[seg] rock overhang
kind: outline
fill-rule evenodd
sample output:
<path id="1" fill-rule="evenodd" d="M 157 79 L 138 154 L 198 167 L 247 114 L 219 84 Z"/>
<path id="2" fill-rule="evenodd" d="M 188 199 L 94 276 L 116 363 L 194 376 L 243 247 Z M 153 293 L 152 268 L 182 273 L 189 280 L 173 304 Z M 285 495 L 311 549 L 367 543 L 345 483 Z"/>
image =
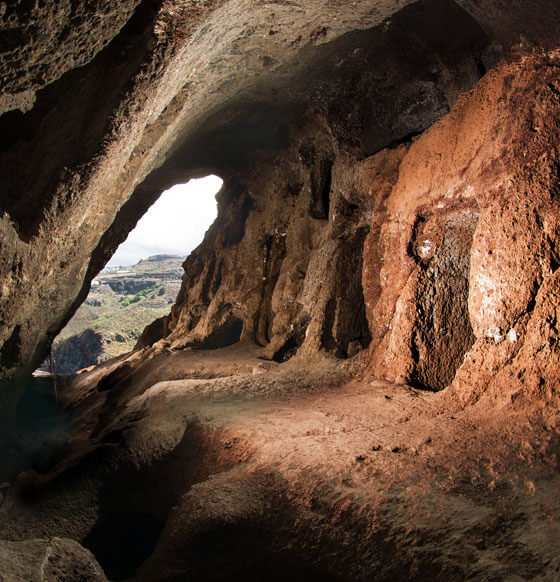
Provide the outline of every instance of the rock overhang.
<path id="1" fill-rule="evenodd" d="M 419 133 L 438 119 L 453 106 L 459 94 L 473 85 L 484 72 L 495 65 L 502 50 L 470 15 L 450 0 L 435 2 L 419 2 L 411 3 L 374 26 L 352 30 L 333 35 L 329 27 L 322 29 L 323 33 L 298 42 L 299 47 L 262 63 L 262 53 L 257 50 L 257 65 L 253 55 L 235 55 L 240 61 L 230 63 L 227 82 L 215 77 L 209 65 L 209 84 L 188 88 L 193 93 L 200 86 L 203 96 L 194 98 L 194 102 L 203 100 L 204 108 L 187 111 L 177 123 L 172 140 L 167 145 L 171 166 L 188 168 L 220 166 L 242 169 L 255 150 L 276 150 L 286 145 L 289 127 L 300 127 L 306 114 L 317 113 L 325 117 L 336 139 L 349 148 L 357 148 L 361 156 L 365 157 L 411 134 Z M 273 55 L 279 50 L 277 42 L 266 49 Z M 231 52 L 227 58 L 233 60 Z"/>
<path id="2" fill-rule="evenodd" d="M 151 526 L 152 502 L 160 520 L 144 555 L 134 555 L 128 574 L 158 545 L 136 576 L 165 577 L 167 561 L 192 574 L 192 567 L 217 569 L 212 543 L 200 553 L 191 532 L 216 533 L 228 548 L 251 547 L 251 526 L 264 527 L 261 542 L 281 552 L 257 552 L 245 566 L 252 575 L 264 559 L 267 573 L 277 558 L 301 575 L 334 571 L 360 578 L 384 572 L 385 579 L 438 576 L 449 579 L 489 575 L 554 576 L 558 564 L 553 545 L 533 536 L 533 524 L 551 541 L 558 532 L 553 506 L 557 461 L 559 275 L 558 142 L 558 57 L 557 6 L 541 1 L 483 2 L 257 2 L 141 3 L 141 17 L 89 62 L 46 87 L 30 111 L 31 97 L 16 93 L 9 103 L 22 109 L 7 123 L 15 139 L 1 155 L 8 190 L 27 170 L 29 184 L 2 197 L 0 353 L 5 374 L 32 367 L 83 296 L 91 280 L 162 189 L 174 182 L 214 171 L 225 178 L 218 219 L 197 251 L 186 261 L 183 288 L 170 315 L 139 352 L 74 377 L 60 392 L 81 429 L 76 439 L 47 454 L 35 465 L 37 482 L 65 482 L 63 493 L 50 486 L 43 509 L 18 526 L 16 512 L 5 520 L 12 533 L 44 532 L 82 540 L 93 531 L 112 553 L 120 522 Z M 0 437 L 13 437 L 13 375 L 0 394 Z M 119 487 L 104 508 L 97 497 L 112 483 L 100 476 L 99 459 L 122 477 L 128 503 L 122 504 Z M 49 130 L 60 121 L 62 136 L 84 130 L 71 146 L 47 149 Z M 185 483 L 161 479 L 160 466 L 176 476 L 203 480 L 189 492 Z M 158 481 L 148 497 L 131 466 Z M 223 520 L 250 526 L 232 537 Z M 64 108 L 87 94 L 93 107 Z M 210 353 L 181 348 L 220 348 L 233 340 L 242 342 Z M 437 395 L 411 389 L 406 383 L 434 390 L 448 387 Z M 38 133 L 27 131 L 27 115 L 35 116 Z M 183 495 L 160 538 L 160 531 L 179 495 Z M 94 450 L 99 454 L 77 467 L 72 466 Z M 503 52 L 506 58 L 477 84 Z M 84 491 L 80 478 L 95 473 Z M 4 482 L 0 494 L 14 500 Z M 13 468 L 0 457 L 5 475 Z M 173 448 L 184 432 L 184 447 Z"/>
<path id="3" fill-rule="evenodd" d="M 11 140 L 0 161 L 6 178 L 2 200 L 4 240 L 3 250 L 4 294 L 2 342 L 7 342 L 3 362 L 5 373 L 37 364 L 48 350 L 49 343 L 84 298 L 90 281 L 165 185 L 213 170 L 235 184 L 254 156 L 284 148 L 295 129 L 317 114 L 325 120 L 318 134 L 327 154 L 333 143 L 361 158 L 417 134 L 445 114 L 461 92 L 469 88 L 504 52 L 553 46 L 557 39 L 552 21 L 555 8 L 543 3 L 514 2 L 507 14 L 490 2 L 362 2 L 349 8 L 344 2 L 239 2 L 141 3 L 127 26 L 125 21 L 137 4 L 126 4 L 108 27 L 107 6 L 99 6 L 82 20 L 92 26 L 94 40 L 74 58 L 74 32 L 60 43 L 60 52 L 42 56 L 36 63 L 40 74 L 24 63 L 25 72 L 16 85 L 5 84 L 9 105 L 23 112 L 8 111 Z M 38 12 L 19 13 L 20 27 L 33 29 Z M 24 45 L 31 37 L 22 34 L 13 41 Z M 37 91 L 32 109 L 26 91 Z M 47 48 L 33 45 L 36 55 Z"/>

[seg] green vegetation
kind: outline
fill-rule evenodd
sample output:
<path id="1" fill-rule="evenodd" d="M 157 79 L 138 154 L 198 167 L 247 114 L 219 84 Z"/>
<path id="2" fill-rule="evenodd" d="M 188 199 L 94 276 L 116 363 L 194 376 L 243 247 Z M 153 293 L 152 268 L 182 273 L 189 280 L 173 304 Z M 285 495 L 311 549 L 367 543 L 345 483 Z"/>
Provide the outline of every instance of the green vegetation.
<path id="1" fill-rule="evenodd" d="M 122 308 L 139 301 L 155 290 L 156 288 L 155 284 L 151 284 L 140 291 L 139 291 L 132 297 L 128 297 L 122 300 L 121 307 Z M 162 296 L 161 292 L 158 296 Z"/>
<path id="2" fill-rule="evenodd" d="M 137 294 L 131 298 L 127 298 L 123 300 L 121 304 L 121 308 L 123 307 L 127 307 L 127 306 L 136 302 L 140 301 L 141 297 L 139 294 Z"/>
<path id="3" fill-rule="evenodd" d="M 138 265 L 107 269 L 98 276 L 93 283 L 88 297 L 54 342 L 53 356 L 57 373 L 68 374 L 83 367 L 98 363 L 132 350 L 145 327 L 156 319 L 167 314 L 179 291 L 183 272 L 182 266 L 183 258 L 166 255 L 160 255 L 140 261 Z M 100 339 L 100 348 L 91 349 L 92 342 L 84 343 L 84 338 L 94 337 L 93 335 L 83 336 L 87 329 Z"/>

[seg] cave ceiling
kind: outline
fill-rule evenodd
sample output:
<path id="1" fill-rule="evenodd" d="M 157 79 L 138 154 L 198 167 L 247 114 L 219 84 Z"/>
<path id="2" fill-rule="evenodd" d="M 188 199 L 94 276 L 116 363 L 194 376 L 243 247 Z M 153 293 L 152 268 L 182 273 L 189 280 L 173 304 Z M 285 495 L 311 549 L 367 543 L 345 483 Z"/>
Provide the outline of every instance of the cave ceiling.
<path id="1" fill-rule="evenodd" d="M 560 569 L 558 508 L 560 409 L 560 3 L 555 0 L 55 0 L 19 0 L 0 4 L 0 526 L 0 578 L 5 579 L 253 580 L 293 578 L 297 580 L 557 580 Z M 132 351 L 68 377 L 33 378 L 33 372 L 51 351 L 52 342 L 88 295 L 90 284 L 161 192 L 172 185 L 212 173 L 223 177 L 216 220 L 184 262 L 180 289 L 168 313 L 147 326 Z"/>
<path id="2" fill-rule="evenodd" d="M 282 2 L 212 1 L 179 3 L 146 1 L 119 2 L 118 7 L 106 2 L 20 2 L 3 8 L 0 25 L 3 32 L 0 152 L 2 232 L 0 263 L 3 291 L 0 306 L 3 375 L 37 365 L 47 352 L 51 341 L 85 297 L 90 282 L 165 186 L 211 171 L 238 182 L 255 156 L 269 156 L 284 147 L 298 127 L 314 121 L 321 127 L 316 136 L 326 154 L 335 147 L 362 159 L 388 146 L 414 138 L 450 110 L 460 94 L 469 89 L 505 52 L 555 45 L 558 6 L 545 2 L 510 1 L 506 9 L 499 1 L 368 1 L 351 4 L 340 1 Z"/>

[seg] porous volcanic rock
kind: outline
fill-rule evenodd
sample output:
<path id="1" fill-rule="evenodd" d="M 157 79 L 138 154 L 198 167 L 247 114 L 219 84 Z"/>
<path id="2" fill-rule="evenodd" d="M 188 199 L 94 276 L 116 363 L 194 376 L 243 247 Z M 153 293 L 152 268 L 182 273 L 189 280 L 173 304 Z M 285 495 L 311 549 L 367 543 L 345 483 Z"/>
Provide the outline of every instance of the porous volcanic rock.
<path id="1" fill-rule="evenodd" d="M 166 580 L 261 579 L 379 580 L 558 579 L 560 532 L 558 517 L 560 252 L 559 227 L 560 5 L 544 1 L 462 0 L 278 1 L 226 0 L 102 3 L 21 3 L 0 11 L 10 44 L 2 48 L 0 239 L 0 528 L 6 541 L 0 550 L 10 556 L 0 567 L 45 573 L 45 553 L 60 545 L 70 564 L 98 568 L 77 542 L 93 551 L 110 579 Z M 199 247 L 186 259 L 181 290 L 169 316 L 151 325 L 133 352 L 67 379 L 42 380 L 40 392 L 51 412 L 26 416 L 23 404 L 34 401 L 29 373 L 43 360 L 53 339 L 87 295 L 89 284 L 163 188 L 210 172 L 223 177 L 218 216 Z"/>
<path id="2" fill-rule="evenodd" d="M 295 580 L 429 580 L 556 579 L 560 566 L 556 549 L 560 531 L 556 510 L 558 475 L 556 412 L 545 414 L 538 400 L 498 403 L 487 400 L 483 406 L 466 405 L 451 391 L 429 392 L 380 381 L 352 381 L 363 362 L 327 358 L 294 359 L 262 371 L 262 349 L 239 345 L 207 352 L 190 350 L 129 357 L 127 372 L 121 362 L 108 363 L 74 378 L 74 386 L 60 386 L 60 395 L 79 429 L 65 450 L 40 470 L 22 475 L 17 486 L 9 489 L 0 511 L 1 529 L 13 540 L 70 534 L 97 555 L 109 579 L 162 580 L 192 579 L 279 580 L 290 574 Z"/>
<path id="3" fill-rule="evenodd" d="M 106 582 L 107 580 L 100 566 L 92 554 L 73 540 L 58 538 L 48 539 L 39 539 L 20 542 L 0 541 L 0 555 L 1 561 L 0 574 L 4 580 L 11 582 L 28 582 L 32 580 L 39 582 L 55 582 L 85 580 L 93 582 Z"/>
<path id="4" fill-rule="evenodd" d="M 23 383 L 17 372 L 29 373 L 45 357 L 51 342 L 87 294 L 89 283 L 164 187 L 213 170 L 224 177 L 227 190 L 236 189 L 256 150 L 275 151 L 287 144 L 290 128 L 302 126 L 302 119 L 322 118 L 337 145 L 362 157 L 426 128 L 449 110 L 460 92 L 466 90 L 510 47 L 521 42 L 524 48 L 554 46 L 557 30 L 553 24 L 558 6 L 517 0 L 505 12 L 488 0 L 482 3 L 369 1 L 350 6 L 343 2 L 268 3 L 245 0 L 142 3 L 123 26 L 135 3 L 120 4 L 118 9 L 99 4 L 6 8 L 3 21 L 17 45 L 4 49 L 11 59 L 23 44 L 42 58 L 21 64 L 18 84 L 2 85 L 3 98 L 13 101 L 26 94 L 25 113 L 11 111 L 2 116 L 6 139 L 0 161 L 3 178 L 0 201 L 2 244 L 0 263 L 2 290 L 0 341 L 2 376 L 9 379 L 2 387 L 3 410 L 11 410 Z M 324 165 L 311 171 L 317 180 L 330 162 L 314 158 L 306 163 Z M 70 18 L 69 36 L 49 47 Z M 11 431 L 10 413 L 2 424 Z M 318 207 L 312 212 L 319 217 L 326 209 Z"/>
<path id="5" fill-rule="evenodd" d="M 517 365 L 538 374 L 542 367 L 533 356 L 542 350 L 558 349 L 545 331 L 533 354 L 521 363 L 517 357 L 537 305 L 542 305 L 541 290 L 554 285 L 560 248 L 556 170 L 558 162 L 557 138 L 552 121 L 558 114 L 556 54 L 509 62 L 489 74 L 469 95 L 462 98 L 453 111 L 413 143 L 399 167 L 399 180 L 386 201 L 379 235 L 370 234 L 364 273 L 364 286 L 373 336 L 371 372 L 391 380 L 411 381 L 437 390 L 450 383 L 465 356 L 465 363 L 458 376 L 465 390 L 480 393 L 497 370 L 517 360 Z M 547 373 L 542 369 L 542 385 L 557 386 L 558 373 Z"/>

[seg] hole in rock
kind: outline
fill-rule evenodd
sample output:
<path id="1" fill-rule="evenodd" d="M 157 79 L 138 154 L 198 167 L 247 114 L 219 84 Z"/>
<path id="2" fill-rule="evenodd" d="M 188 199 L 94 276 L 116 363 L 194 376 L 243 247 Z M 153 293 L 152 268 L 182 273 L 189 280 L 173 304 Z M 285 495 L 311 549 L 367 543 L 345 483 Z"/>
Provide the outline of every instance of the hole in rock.
<path id="1" fill-rule="evenodd" d="M 217 210 L 215 197 L 222 185 L 222 180 L 214 174 L 171 187 L 163 193 L 138 222 L 125 241 L 118 248 L 103 271 L 93 280 L 87 298 L 53 344 L 54 371 L 59 375 L 66 375 L 132 350 L 146 326 L 168 314 L 180 288 L 183 271 L 182 264 L 186 256 L 200 244 L 206 231 L 216 218 Z M 49 370 L 45 362 L 43 369 Z"/>
<path id="2" fill-rule="evenodd" d="M 194 424 L 186 429 L 181 439 L 173 450 L 148 467 L 139 468 L 134 465 L 121 466 L 116 472 L 106 479 L 101 493 L 98 521 L 82 543 L 92 551 L 102 566 L 108 578 L 112 580 L 130 579 L 139 567 L 152 553 L 164 528 L 171 510 L 176 505 L 182 494 L 194 484 L 205 480 L 209 477 L 208 454 L 213 459 L 215 447 L 220 445 L 200 425 Z M 232 460 L 223 455 L 218 465 L 212 465 L 212 471 L 228 470 L 232 465 Z"/>
<path id="3" fill-rule="evenodd" d="M 418 388 L 432 390 L 441 390 L 451 383 L 465 355 L 475 341 L 468 310 L 470 259 L 473 236 L 478 220 L 478 214 L 471 211 L 461 211 L 439 219 L 419 219 L 416 226 L 415 242 L 411 251 L 421 266 L 417 295 L 417 319 L 412 341 L 413 358 L 416 362 L 411 382 Z"/>
<path id="4" fill-rule="evenodd" d="M 230 314 L 221 326 L 217 327 L 203 342 L 192 347 L 195 349 L 199 349 L 212 350 L 233 345 L 240 340 L 243 328 L 243 321 L 239 318 L 232 314 Z"/>
<path id="5" fill-rule="evenodd" d="M 8 150 L 19 142 L 32 140 L 35 135 L 35 131 L 28 118 L 30 117 L 18 110 L 14 110 L 6 113 L 0 117 L 0 153 Z"/>

